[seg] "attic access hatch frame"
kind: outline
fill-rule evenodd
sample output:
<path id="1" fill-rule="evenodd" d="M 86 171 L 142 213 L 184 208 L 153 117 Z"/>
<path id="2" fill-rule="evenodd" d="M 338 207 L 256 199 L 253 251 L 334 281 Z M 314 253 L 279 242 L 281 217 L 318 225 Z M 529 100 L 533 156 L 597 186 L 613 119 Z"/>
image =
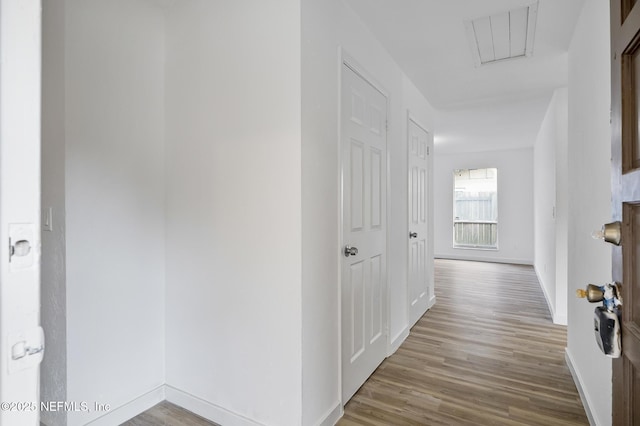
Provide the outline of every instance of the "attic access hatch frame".
<path id="1" fill-rule="evenodd" d="M 528 5 L 491 15 L 468 20 L 464 22 L 466 30 L 467 37 L 476 68 L 485 65 L 513 59 L 528 57 L 532 56 L 534 43 L 538 8 L 538 1 Z"/>

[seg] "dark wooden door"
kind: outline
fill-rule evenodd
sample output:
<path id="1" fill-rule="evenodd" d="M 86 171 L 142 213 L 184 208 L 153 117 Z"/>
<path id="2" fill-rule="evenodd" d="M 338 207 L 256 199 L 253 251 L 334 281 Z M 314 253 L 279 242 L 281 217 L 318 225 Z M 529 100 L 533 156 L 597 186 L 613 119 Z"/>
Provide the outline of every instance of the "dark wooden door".
<path id="1" fill-rule="evenodd" d="M 622 284 L 623 309 L 622 314 L 622 356 L 613 361 L 613 425 L 640 425 L 640 266 L 637 261 L 636 251 L 640 249 L 640 140 L 639 136 L 640 112 L 640 7 L 635 0 L 611 0 L 611 43 L 612 145 L 612 206 L 613 220 L 622 221 L 622 245 L 613 249 L 613 280 Z"/>

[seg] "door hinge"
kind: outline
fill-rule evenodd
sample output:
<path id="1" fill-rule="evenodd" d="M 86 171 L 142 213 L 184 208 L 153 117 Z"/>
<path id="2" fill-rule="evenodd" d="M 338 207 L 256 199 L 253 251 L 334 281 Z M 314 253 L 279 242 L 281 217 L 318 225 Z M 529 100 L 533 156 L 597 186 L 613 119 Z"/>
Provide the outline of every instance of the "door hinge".
<path id="1" fill-rule="evenodd" d="M 431 147 L 427 146 L 427 156 L 431 155 L 430 154 L 430 148 Z"/>
<path id="2" fill-rule="evenodd" d="M 41 363 L 43 358 L 45 347 L 45 341 L 43 328 L 38 326 L 27 330 L 9 335 L 9 349 L 8 372 L 9 374 L 35 367 Z"/>
<path id="3" fill-rule="evenodd" d="M 8 250 L 10 271 L 32 268 L 36 262 L 36 257 L 35 224 L 9 224 L 9 245 Z"/>

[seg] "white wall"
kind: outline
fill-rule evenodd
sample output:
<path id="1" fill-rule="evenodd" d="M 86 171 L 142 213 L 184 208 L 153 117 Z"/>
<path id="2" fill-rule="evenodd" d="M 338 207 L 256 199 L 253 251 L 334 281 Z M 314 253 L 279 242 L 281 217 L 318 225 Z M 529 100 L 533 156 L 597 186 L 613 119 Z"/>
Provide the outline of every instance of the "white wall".
<path id="1" fill-rule="evenodd" d="M 67 0 L 65 21 L 65 84 L 64 99 L 58 99 L 66 113 L 66 219 L 67 289 L 67 400 L 106 404 L 116 409 L 164 383 L 164 106 L 164 22 L 162 10 L 145 0 L 133 1 Z M 82 425 L 104 414 L 98 411 L 69 413 L 69 425 Z"/>
<path id="2" fill-rule="evenodd" d="M 436 147 L 434 174 L 434 202 L 435 206 L 434 223 L 435 257 L 510 263 L 533 264 L 534 253 L 533 244 L 533 152 L 532 148 L 485 152 L 439 155 Z M 455 169 L 470 168 L 489 168 L 495 166 L 498 170 L 498 250 L 453 249 L 453 173 Z"/>
<path id="3" fill-rule="evenodd" d="M 338 144 L 339 46 L 389 94 L 389 115 L 388 151 L 390 166 L 390 197 L 388 270 L 390 289 L 390 333 L 393 348 L 408 335 L 407 288 L 407 154 L 406 129 L 408 108 L 423 126 L 433 131 L 433 109 L 349 8 L 340 0 L 315 1 L 302 0 L 302 157 L 303 289 L 303 425 L 332 424 L 340 412 L 340 385 L 339 260 L 339 183 Z"/>
<path id="4" fill-rule="evenodd" d="M 567 157 L 560 150 L 566 151 L 568 136 L 567 88 L 562 88 L 555 91 L 550 103 L 538 134 L 534 148 L 534 225 L 535 257 L 534 266 L 549 306 L 554 322 L 566 325 L 566 316 L 567 284 L 566 275 L 559 272 L 563 264 L 566 272 L 566 245 L 562 251 L 556 248 L 562 239 L 560 234 L 564 233 L 564 241 L 566 242 L 566 224 L 562 227 L 558 218 L 566 218 L 566 202 L 560 213 L 558 199 L 567 199 L 566 188 L 558 188 L 562 178 L 556 177 L 567 171 L 567 164 L 556 160 Z"/>
<path id="5" fill-rule="evenodd" d="M 609 114 L 610 108 L 609 7 L 607 2 L 596 0 L 587 0 L 580 16 L 569 50 L 569 95 L 568 198 L 569 217 L 568 238 L 569 251 L 568 260 L 569 294 L 568 305 L 568 339 L 567 354 L 596 425 L 611 425 L 611 360 L 603 355 L 596 344 L 593 329 L 593 317 L 594 305 L 573 296 L 577 288 L 583 288 L 589 283 L 604 283 L 611 280 L 611 250 L 609 245 L 591 238 L 591 232 L 599 228 L 611 219 L 610 164 L 611 159 Z"/>
<path id="6" fill-rule="evenodd" d="M 166 274 L 166 338 L 168 399 L 222 424 L 298 425 L 301 421 L 301 262 L 301 219 L 300 2 L 295 0 L 226 2 L 205 0 L 180 1 L 167 11 L 166 57 L 167 239 Z"/>
<path id="7" fill-rule="evenodd" d="M 50 42 L 64 38 L 64 58 L 48 78 L 62 83 L 46 108 L 51 118 L 67 115 L 60 140 L 66 136 L 65 155 L 50 161 L 52 178 L 57 167 L 66 170 L 66 177 L 51 182 L 67 189 L 51 201 L 67 211 L 67 348 L 67 399 L 112 404 L 123 415 L 141 408 L 166 378 L 166 398 L 222 424 L 286 425 L 332 423 L 341 413 L 338 277 L 339 241 L 338 93 L 339 78 L 338 45 L 389 92 L 390 229 L 389 254 L 390 331 L 392 350 L 407 336 L 407 113 L 432 132 L 434 110 L 342 0 L 278 3 L 278 7 L 258 1 L 240 5 L 202 0 L 111 2 L 67 0 Z M 102 413 L 71 413 L 69 424 L 83 424 Z"/>
<path id="8" fill-rule="evenodd" d="M 64 44 L 65 0 L 54 2 L 43 2 L 42 73 L 42 133 L 41 190 L 43 211 L 52 208 L 53 230 L 42 232 L 41 321 L 46 337 L 46 349 L 41 367 L 41 401 L 67 401 L 67 360 L 66 327 L 67 306 L 66 295 L 65 197 L 65 59 Z M 62 411 L 42 411 L 40 420 L 47 425 L 67 425 L 67 412 Z"/>

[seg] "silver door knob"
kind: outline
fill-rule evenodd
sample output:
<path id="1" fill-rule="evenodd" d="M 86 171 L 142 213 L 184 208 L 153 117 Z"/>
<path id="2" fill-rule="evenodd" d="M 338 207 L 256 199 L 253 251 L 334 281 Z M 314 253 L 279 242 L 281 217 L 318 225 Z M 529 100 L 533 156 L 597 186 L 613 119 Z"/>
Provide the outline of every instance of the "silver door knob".
<path id="1" fill-rule="evenodd" d="M 409 234 L 409 238 L 417 238 L 417 235 L 419 235 L 415 232 L 410 232 Z"/>
<path id="2" fill-rule="evenodd" d="M 345 257 L 354 256 L 358 254 L 358 250 L 356 247 L 352 247 L 348 245 L 344 247 L 344 253 Z"/>

